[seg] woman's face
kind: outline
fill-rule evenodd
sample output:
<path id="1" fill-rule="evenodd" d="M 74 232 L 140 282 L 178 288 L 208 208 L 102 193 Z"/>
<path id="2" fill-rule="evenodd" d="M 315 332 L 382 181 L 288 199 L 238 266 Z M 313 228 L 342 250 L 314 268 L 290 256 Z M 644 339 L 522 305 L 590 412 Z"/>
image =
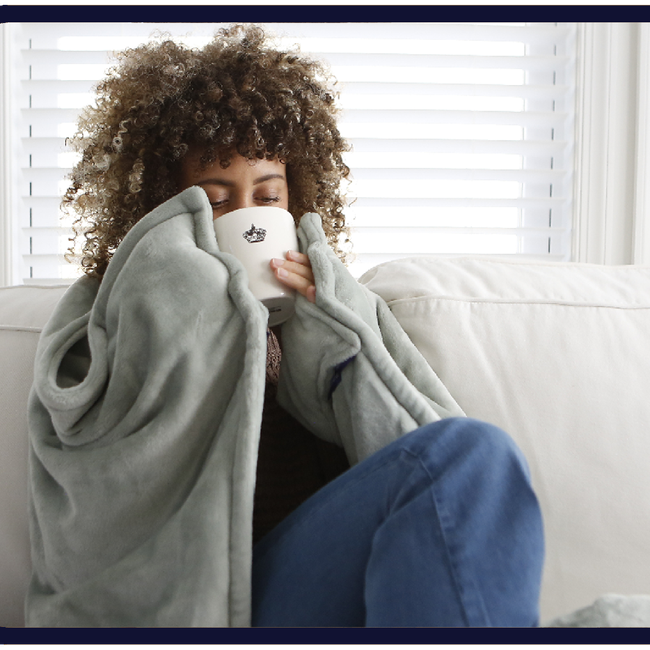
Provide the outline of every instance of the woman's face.
<path id="1" fill-rule="evenodd" d="M 286 165 L 278 160 L 260 160 L 250 161 L 238 154 L 233 154 L 228 169 L 222 169 L 218 160 L 201 170 L 199 163 L 201 152 L 190 152 L 181 163 L 180 191 L 195 185 L 202 187 L 206 193 L 213 208 L 213 219 L 217 218 L 236 209 L 257 206 L 270 206 L 288 209 L 289 194 L 286 176 Z"/>

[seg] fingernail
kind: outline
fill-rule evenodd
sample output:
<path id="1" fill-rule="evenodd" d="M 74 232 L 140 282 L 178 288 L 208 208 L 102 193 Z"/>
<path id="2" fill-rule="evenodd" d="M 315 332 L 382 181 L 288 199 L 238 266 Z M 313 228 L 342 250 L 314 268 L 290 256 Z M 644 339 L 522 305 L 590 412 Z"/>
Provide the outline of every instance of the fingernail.
<path id="1" fill-rule="evenodd" d="M 284 265 L 284 260 L 276 258 L 273 258 L 271 262 L 274 267 L 278 268 Z"/>
<path id="2" fill-rule="evenodd" d="M 277 274 L 281 277 L 286 277 L 288 276 L 288 272 L 284 269 L 282 268 L 278 268 L 277 270 Z"/>

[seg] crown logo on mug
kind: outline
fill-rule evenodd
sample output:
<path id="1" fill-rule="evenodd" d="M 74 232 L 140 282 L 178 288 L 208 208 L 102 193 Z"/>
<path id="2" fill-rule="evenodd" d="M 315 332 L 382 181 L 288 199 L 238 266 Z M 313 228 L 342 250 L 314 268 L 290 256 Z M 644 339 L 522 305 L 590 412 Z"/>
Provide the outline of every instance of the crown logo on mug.
<path id="1" fill-rule="evenodd" d="M 244 232 L 242 236 L 250 243 L 254 243 L 263 242 L 266 236 L 267 231 L 262 228 L 257 228 L 251 223 L 251 228 L 247 231 Z"/>

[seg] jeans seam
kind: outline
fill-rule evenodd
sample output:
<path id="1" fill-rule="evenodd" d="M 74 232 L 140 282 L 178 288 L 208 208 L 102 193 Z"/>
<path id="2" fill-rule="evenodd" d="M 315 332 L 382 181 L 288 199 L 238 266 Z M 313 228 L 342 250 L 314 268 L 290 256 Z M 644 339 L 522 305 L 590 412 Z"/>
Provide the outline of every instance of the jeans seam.
<path id="1" fill-rule="evenodd" d="M 420 454 L 408 449 L 402 449 L 403 452 L 416 459 L 430 480 L 428 490 L 436 514 L 437 522 L 444 545 L 445 555 L 453 577 L 453 583 L 462 609 L 465 622 L 468 626 L 472 626 L 470 613 L 474 608 L 467 603 L 468 591 L 463 588 L 459 567 L 463 564 L 454 560 L 454 545 L 450 544 L 450 534 L 453 530 L 453 516 L 449 516 L 449 511 L 439 499 L 439 495 L 435 488 L 439 480 L 433 476 L 425 462 L 420 458 Z M 484 608 L 479 606 L 477 611 L 484 619 L 487 615 Z M 489 621 L 485 621 L 484 625 L 490 625 Z"/>

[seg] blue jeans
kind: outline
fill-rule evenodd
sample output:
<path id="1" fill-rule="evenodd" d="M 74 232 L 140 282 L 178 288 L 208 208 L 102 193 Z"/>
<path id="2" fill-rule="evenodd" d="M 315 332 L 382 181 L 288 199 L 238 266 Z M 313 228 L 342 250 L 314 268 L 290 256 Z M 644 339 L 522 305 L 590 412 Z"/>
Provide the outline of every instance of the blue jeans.
<path id="1" fill-rule="evenodd" d="M 454 418 L 428 425 L 404 436 L 347 471 L 305 502 L 255 546 L 253 564 L 253 627 L 494 626 L 537 626 L 538 606 L 544 549 L 541 513 L 530 484 L 526 461 L 510 437 L 495 427 L 472 419 Z"/>

